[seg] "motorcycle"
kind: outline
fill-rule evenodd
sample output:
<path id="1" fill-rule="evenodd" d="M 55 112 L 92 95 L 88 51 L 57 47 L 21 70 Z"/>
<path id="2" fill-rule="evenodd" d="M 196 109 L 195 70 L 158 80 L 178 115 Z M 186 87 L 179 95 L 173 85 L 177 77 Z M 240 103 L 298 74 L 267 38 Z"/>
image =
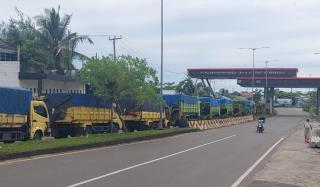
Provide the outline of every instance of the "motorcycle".
<path id="1" fill-rule="evenodd" d="M 264 126 L 265 120 L 261 119 L 259 119 L 258 122 L 257 131 L 258 133 L 262 133 L 264 130 Z"/>

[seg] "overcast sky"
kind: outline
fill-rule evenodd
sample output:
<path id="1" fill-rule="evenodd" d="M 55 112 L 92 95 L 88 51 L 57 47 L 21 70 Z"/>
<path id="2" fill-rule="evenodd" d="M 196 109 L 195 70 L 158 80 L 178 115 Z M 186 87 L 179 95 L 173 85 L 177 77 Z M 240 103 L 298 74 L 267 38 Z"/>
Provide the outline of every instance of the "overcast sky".
<path id="1" fill-rule="evenodd" d="M 257 50 L 256 60 L 278 60 L 270 63 L 270 67 L 293 67 L 299 68 L 298 76 L 320 76 L 320 55 L 315 55 L 314 52 L 320 52 L 320 0 L 299 1 L 295 0 L 190 0 L 164 0 L 164 70 L 165 81 L 178 81 L 184 78 L 187 68 L 248 67 L 252 67 L 252 52 L 245 50 L 239 50 L 240 47 L 253 47 L 270 46 L 270 49 Z M 117 41 L 117 54 L 128 54 L 147 59 L 148 63 L 159 71 L 160 67 L 160 0 L 92 0 L 88 1 L 78 0 L 1 0 L 0 15 L 0 21 L 6 21 L 11 17 L 17 17 L 13 7 L 18 7 L 22 12 L 31 17 L 43 13 L 43 9 L 60 6 L 62 13 L 72 14 L 71 29 L 79 34 L 114 34 L 121 35 L 125 38 Z M 95 45 L 84 44 L 79 46 L 79 51 L 89 56 L 93 56 L 97 53 L 100 56 L 112 53 L 112 43 L 106 38 L 93 37 Z M 237 89 L 234 82 L 224 81 L 216 84 L 218 89 L 227 85 L 231 89 Z M 264 63 L 256 61 L 256 67 L 264 67 Z"/>

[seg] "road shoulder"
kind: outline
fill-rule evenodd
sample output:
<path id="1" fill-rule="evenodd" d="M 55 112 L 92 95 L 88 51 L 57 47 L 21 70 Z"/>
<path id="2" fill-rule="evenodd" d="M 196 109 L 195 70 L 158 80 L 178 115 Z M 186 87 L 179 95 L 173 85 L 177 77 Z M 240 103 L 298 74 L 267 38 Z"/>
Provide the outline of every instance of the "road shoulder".
<path id="1" fill-rule="evenodd" d="M 304 142 L 303 129 L 299 128 L 298 130 L 286 139 L 272 156 L 263 169 L 256 174 L 255 175 L 250 187 L 265 187 L 269 186 L 284 187 L 295 187 L 299 186 L 318 187 L 320 183 L 320 169 L 319 165 L 320 157 L 319 150 L 310 148 L 309 145 Z"/>

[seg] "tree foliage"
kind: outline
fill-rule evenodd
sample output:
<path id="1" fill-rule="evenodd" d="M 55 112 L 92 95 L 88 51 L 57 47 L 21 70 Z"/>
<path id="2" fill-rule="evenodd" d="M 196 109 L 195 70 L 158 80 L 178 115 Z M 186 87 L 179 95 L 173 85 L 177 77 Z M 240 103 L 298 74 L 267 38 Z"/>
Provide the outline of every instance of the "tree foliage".
<path id="1" fill-rule="evenodd" d="M 275 90 L 275 97 L 278 98 L 283 98 L 292 99 L 293 105 L 295 105 L 296 104 L 298 99 L 301 98 L 302 94 L 300 91 L 294 92 L 287 92 L 280 90 Z"/>
<path id="2" fill-rule="evenodd" d="M 131 56 L 121 56 L 117 57 L 117 61 L 115 62 L 112 56 L 108 56 L 101 59 L 90 59 L 77 74 L 80 81 L 84 83 L 89 83 L 93 90 L 94 94 L 108 96 L 112 98 L 117 100 L 127 98 L 132 99 L 138 102 L 149 101 L 154 101 L 158 99 L 157 88 L 159 81 L 156 75 L 156 70 L 148 66 L 144 59 L 135 58 Z"/>
<path id="3" fill-rule="evenodd" d="M 176 88 L 176 90 L 177 92 L 192 96 L 201 96 L 199 97 L 206 96 L 212 96 L 212 93 L 209 87 L 206 87 L 202 82 L 198 82 L 193 80 L 189 77 L 187 77 L 187 78 L 180 82 L 179 83 Z"/>
<path id="4" fill-rule="evenodd" d="M 163 84 L 163 89 L 166 90 L 176 90 L 177 88 L 177 86 L 175 82 L 168 82 Z"/>
<path id="5" fill-rule="evenodd" d="M 219 96 L 221 97 L 225 96 L 226 97 L 230 97 L 230 94 L 228 89 L 224 88 L 223 88 L 219 90 Z"/>
<path id="6" fill-rule="evenodd" d="M 257 103 L 261 102 L 261 100 L 263 93 L 262 95 L 262 90 L 256 89 L 253 91 L 253 100 L 256 104 Z"/>
<path id="7" fill-rule="evenodd" d="M 80 42 L 88 41 L 89 43 L 93 43 L 91 39 L 85 36 L 79 36 L 76 32 L 72 32 L 69 28 L 72 15 L 66 14 L 62 16 L 60 14 L 60 6 L 56 9 L 45 9 L 43 14 L 36 16 L 32 19 L 24 14 L 16 8 L 18 18 L 10 18 L 9 23 L 2 23 L 0 26 L 0 39 L 5 41 L 14 46 L 20 46 L 21 52 L 21 63 L 22 69 L 34 69 L 38 70 L 55 69 L 61 71 L 67 69 L 75 69 L 72 63 L 75 58 L 85 59 L 86 58 L 83 54 L 76 52 L 76 48 Z"/>

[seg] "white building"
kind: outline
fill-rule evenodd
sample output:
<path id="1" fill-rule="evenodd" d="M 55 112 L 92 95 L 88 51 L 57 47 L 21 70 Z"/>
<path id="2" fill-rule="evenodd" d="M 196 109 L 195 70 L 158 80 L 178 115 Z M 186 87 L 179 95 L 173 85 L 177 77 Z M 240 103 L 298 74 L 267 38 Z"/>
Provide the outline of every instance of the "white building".
<path id="1" fill-rule="evenodd" d="M 25 72 L 22 70 L 20 68 L 19 56 L 16 48 L 10 46 L 4 42 L 0 40 L 0 86 L 11 87 L 19 87 L 26 88 L 32 90 L 34 96 L 52 93 L 85 93 L 85 85 L 80 83 L 75 80 L 75 70 L 65 71 L 63 75 L 57 74 L 54 70 L 50 71 L 40 72 L 42 73 L 34 72 Z"/>

